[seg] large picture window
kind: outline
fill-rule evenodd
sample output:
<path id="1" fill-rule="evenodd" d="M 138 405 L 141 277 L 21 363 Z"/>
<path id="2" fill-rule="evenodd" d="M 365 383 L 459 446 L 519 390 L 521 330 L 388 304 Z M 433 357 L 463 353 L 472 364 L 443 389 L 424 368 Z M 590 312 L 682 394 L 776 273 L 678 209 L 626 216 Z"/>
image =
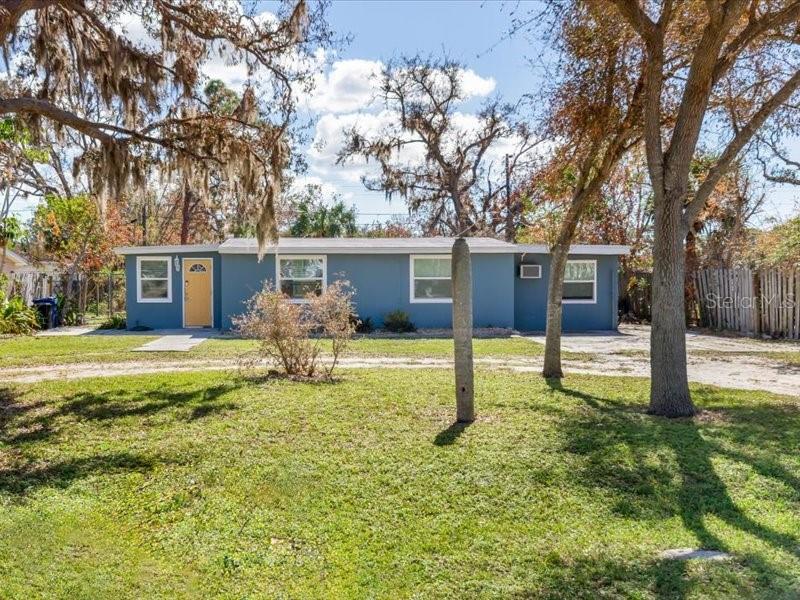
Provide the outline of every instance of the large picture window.
<path id="1" fill-rule="evenodd" d="M 450 256 L 411 256 L 411 277 L 410 302 L 415 303 L 448 303 L 452 301 L 451 260 Z"/>
<path id="2" fill-rule="evenodd" d="M 324 256 L 299 256 L 295 257 L 278 257 L 277 275 L 278 289 L 294 302 L 304 302 L 309 292 L 320 296 L 326 284 L 326 262 Z"/>
<path id="3" fill-rule="evenodd" d="M 563 301 L 566 303 L 596 303 L 596 260 L 574 260 L 567 262 L 563 287 Z"/>
<path id="4" fill-rule="evenodd" d="M 171 262 L 170 257 L 137 257 L 137 302 L 145 303 L 171 302 L 172 274 L 170 266 Z"/>

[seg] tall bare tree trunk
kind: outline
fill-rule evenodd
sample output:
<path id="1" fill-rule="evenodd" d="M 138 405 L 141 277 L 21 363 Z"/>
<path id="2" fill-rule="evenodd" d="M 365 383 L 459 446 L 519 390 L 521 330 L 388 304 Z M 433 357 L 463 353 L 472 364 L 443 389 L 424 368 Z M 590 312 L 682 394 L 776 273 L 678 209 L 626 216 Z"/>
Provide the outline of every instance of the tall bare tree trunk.
<path id="1" fill-rule="evenodd" d="M 652 298 L 651 359 L 651 387 L 649 413 L 669 417 L 692 416 L 695 411 L 689 392 L 686 357 L 684 292 L 685 272 L 685 254 L 684 245 L 685 233 L 682 223 L 682 195 L 674 194 L 670 198 L 668 193 L 664 201 L 655 204 Z"/>
<path id="2" fill-rule="evenodd" d="M 559 378 L 563 377 L 561 361 L 561 346 L 563 303 L 563 285 L 565 274 L 565 270 L 571 244 L 579 221 L 589 196 L 589 191 L 581 189 L 575 193 L 568 211 L 561 225 L 558 237 L 551 250 L 551 258 L 548 287 L 545 351 L 542 375 L 547 378 Z"/>
<path id="3" fill-rule="evenodd" d="M 471 257 L 469 247 L 465 238 L 459 236 L 454 243 L 452 249 L 453 324 L 454 352 L 457 416 L 457 422 L 471 422 L 475 420 L 474 401 L 473 362 L 472 332 L 473 328 L 471 265 Z"/>

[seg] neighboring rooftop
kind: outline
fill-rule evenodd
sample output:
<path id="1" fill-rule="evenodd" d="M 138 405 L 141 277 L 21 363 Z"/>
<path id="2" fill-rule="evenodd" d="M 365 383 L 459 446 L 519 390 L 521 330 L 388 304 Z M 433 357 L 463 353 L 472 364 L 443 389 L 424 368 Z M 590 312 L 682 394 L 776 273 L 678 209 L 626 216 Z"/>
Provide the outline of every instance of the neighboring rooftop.
<path id="1" fill-rule="evenodd" d="M 416 237 L 414 238 L 280 238 L 277 245 L 269 245 L 266 254 L 397 254 L 418 253 L 449 254 L 455 238 L 445 237 Z M 187 252 L 212 252 L 217 251 L 222 254 L 255 254 L 259 251 L 256 238 L 230 238 L 221 244 L 121 247 L 114 249 L 119 254 L 149 254 Z M 528 245 L 512 244 L 498 239 L 483 237 L 466 238 L 472 252 L 480 254 L 528 253 L 537 254 L 546 254 L 550 251 L 546 245 Z M 572 254 L 627 254 L 629 250 L 628 246 L 605 245 L 576 245 L 571 248 Z"/>

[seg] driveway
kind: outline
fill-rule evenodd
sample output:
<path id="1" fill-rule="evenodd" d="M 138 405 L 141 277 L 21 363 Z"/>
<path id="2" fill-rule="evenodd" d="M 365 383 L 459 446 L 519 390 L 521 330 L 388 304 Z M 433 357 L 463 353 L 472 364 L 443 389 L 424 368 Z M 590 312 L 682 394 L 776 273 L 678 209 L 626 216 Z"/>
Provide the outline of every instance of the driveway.
<path id="1" fill-rule="evenodd" d="M 789 364 L 769 355 L 776 352 L 800 352 L 800 342 L 757 340 L 692 331 L 687 333 L 688 373 L 690 381 L 730 388 L 760 390 L 800 397 L 800 366 Z M 574 373 L 650 377 L 649 357 L 650 327 L 623 325 L 618 333 L 601 332 L 586 334 L 566 334 L 561 341 L 563 351 L 587 354 L 586 358 L 564 361 L 565 373 Z M 104 364 L 80 364 L 4 369 L 0 370 L 0 380 L 31 383 L 37 381 L 191 370 L 227 370 L 239 368 L 237 359 L 207 360 L 199 359 L 187 364 L 151 361 Z M 340 361 L 342 368 L 408 368 L 452 368 L 450 359 L 418 357 L 372 358 L 349 355 Z M 524 372 L 541 372 L 542 360 L 538 357 L 476 358 L 476 365 L 491 369 Z M 147 334 L 166 336 L 188 334 L 183 330 L 151 332 Z M 531 339 L 544 344 L 544 335 L 525 335 Z M 72 335 L 85 335 L 89 332 L 71 332 Z M 216 332 L 202 332 L 213 337 Z M 122 335 L 131 332 L 117 332 Z"/>
<path id="2" fill-rule="evenodd" d="M 695 330 L 686 333 L 688 377 L 690 381 L 732 388 L 762 390 L 789 395 L 800 396 L 800 368 L 770 357 L 770 353 L 781 352 L 800 352 L 800 342 L 761 340 L 715 334 Z M 619 333 L 600 332 L 587 334 L 565 334 L 562 339 L 562 350 L 570 352 L 588 353 L 593 355 L 592 361 L 565 361 L 565 371 L 616 375 L 649 376 L 650 327 L 639 325 L 621 325 Z M 544 344 L 544 335 L 531 335 L 529 338 Z"/>

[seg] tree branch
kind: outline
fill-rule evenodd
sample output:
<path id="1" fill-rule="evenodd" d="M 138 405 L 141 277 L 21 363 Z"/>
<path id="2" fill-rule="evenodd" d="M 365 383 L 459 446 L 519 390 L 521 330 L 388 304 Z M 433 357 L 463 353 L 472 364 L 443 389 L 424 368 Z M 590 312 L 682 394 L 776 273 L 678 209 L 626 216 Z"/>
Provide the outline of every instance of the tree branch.
<path id="1" fill-rule="evenodd" d="M 779 107 L 785 103 L 800 86 L 800 71 L 798 71 L 752 116 L 749 122 L 742 126 L 726 148 L 715 165 L 711 169 L 692 200 L 684 211 L 683 226 L 686 231 L 695 220 L 705 204 L 708 198 L 737 155 L 752 138 L 763 124 Z"/>

